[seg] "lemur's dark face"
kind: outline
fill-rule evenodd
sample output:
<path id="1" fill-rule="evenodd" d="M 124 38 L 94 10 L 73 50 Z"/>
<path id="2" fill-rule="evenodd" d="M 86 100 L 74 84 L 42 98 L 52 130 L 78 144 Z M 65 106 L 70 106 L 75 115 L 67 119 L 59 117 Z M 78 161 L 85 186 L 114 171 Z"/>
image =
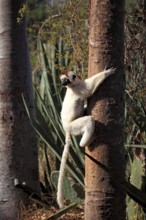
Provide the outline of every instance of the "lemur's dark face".
<path id="1" fill-rule="evenodd" d="M 69 87 L 76 85 L 77 83 L 76 78 L 77 80 L 77 77 L 75 73 L 71 71 L 65 70 L 61 73 L 60 77 L 61 85 L 64 86 L 71 86 Z"/>

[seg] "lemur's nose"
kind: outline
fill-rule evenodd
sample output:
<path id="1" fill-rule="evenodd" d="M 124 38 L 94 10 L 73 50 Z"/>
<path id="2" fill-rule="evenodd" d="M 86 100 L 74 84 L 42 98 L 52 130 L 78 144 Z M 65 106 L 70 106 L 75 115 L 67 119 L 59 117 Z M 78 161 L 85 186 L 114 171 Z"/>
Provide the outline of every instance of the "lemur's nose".
<path id="1" fill-rule="evenodd" d="M 61 79 L 61 84 L 62 86 L 66 86 L 71 83 L 69 79 L 68 78 L 65 78 Z"/>

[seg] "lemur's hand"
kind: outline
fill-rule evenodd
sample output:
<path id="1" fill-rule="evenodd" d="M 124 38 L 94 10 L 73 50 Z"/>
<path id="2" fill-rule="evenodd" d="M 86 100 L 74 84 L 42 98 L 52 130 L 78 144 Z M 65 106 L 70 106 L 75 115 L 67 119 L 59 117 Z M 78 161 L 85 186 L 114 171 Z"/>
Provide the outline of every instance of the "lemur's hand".
<path id="1" fill-rule="evenodd" d="M 109 69 L 105 69 L 107 68 L 107 65 L 104 69 L 105 72 L 106 70 L 106 73 L 110 75 L 115 73 L 116 72 L 116 68 L 113 68 L 113 67 Z"/>

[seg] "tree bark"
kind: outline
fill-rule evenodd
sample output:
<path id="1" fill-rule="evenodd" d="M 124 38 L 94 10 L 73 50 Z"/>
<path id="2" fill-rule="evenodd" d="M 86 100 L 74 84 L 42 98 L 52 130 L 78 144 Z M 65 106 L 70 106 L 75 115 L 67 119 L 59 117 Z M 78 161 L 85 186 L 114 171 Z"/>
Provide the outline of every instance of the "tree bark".
<path id="1" fill-rule="evenodd" d="M 124 179 L 125 169 L 124 146 L 124 92 L 125 88 L 124 71 L 124 0 L 90 0 L 90 20 L 89 43 L 89 62 L 88 73 L 89 77 L 93 74 L 102 71 L 105 67 L 109 68 L 113 67 L 116 68 L 116 73 L 108 78 L 104 82 L 88 102 L 89 110 L 89 114 L 92 114 L 96 122 L 95 139 L 93 143 L 86 150 L 87 153 L 108 167 L 112 169 L 115 174 L 118 175 Z M 126 219 L 125 208 L 126 210 L 125 199 L 125 191 L 113 181 L 111 180 L 109 175 L 99 167 L 93 163 L 90 159 L 86 158 L 85 164 L 86 168 L 85 179 L 85 220 L 122 220 Z"/>
<path id="2" fill-rule="evenodd" d="M 31 126 L 25 110 L 22 98 L 22 93 L 24 96 L 27 104 L 33 118 L 34 116 L 34 108 L 31 75 L 28 52 L 26 31 L 25 18 L 23 18 L 21 24 L 17 24 L 18 12 L 25 0 L 0 0 L 0 220 L 16 220 L 18 216 L 20 205 L 21 207 L 22 202 L 26 202 L 29 200 L 22 191 L 14 187 L 14 179 L 17 178 L 27 183 L 31 187 L 38 191 L 38 156 L 35 133 Z"/>

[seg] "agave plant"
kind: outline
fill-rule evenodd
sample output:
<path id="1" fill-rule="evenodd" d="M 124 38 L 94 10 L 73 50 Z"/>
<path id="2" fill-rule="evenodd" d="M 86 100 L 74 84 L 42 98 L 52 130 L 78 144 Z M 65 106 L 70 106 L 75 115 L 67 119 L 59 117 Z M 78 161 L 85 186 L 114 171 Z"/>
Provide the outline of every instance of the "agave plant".
<path id="1" fill-rule="evenodd" d="M 60 118 L 60 114 L 62 99 L 64 92 L 61 88 L 58 78 L 58 70 L 55 63 L 60 63 L 63 67 L 63 65 L 67 64 L 67 56 L 60 58 L 58 54 L 62 54 L 62 48 L 60 40 L 55 46 L 51 45 L 44 45 L 40 40 L 39 44 L 39 48 L 40 70 L 41 71 L 40 78 L 40 83 L 38 84 L 34 83 L 35 96 L 36 112 L 36 121 L 34 121 L 30 118 L 32 122 L 33 126 L 41 139 L 46 145 L 51 153 L 60 161 L 64 145 L 64 131 L 62 127 Z M 80 148 L 78 146 L 77 141 L 74 137 L 72 140 L 72 146 L 70 149 L 70 159 L 67 163 L 67 169 L 70 174 L 69 178 L 66 178 L 65 183 L 65 197 L 73 201 L 74 202 L 81 203 L 82 199 L 77 198 L 80 191 L 83 191 L 84 185 L 84 160 L 83 155 Z M 59 172 L 57 171 L 52 171 L 49 180 L 51 180 L 50 186 L 53 183 L 56 188 L 57 180 Z M 74 186 L 78 183 L 78 187 Z M 71 181 L 68 180 L 72 177 Z M 50 172 L 50 167 L 48 169 Z M 46 53 L 49 51 L 49 54 Z M 72 187 L 69 185 L 72 184 Z"/>

